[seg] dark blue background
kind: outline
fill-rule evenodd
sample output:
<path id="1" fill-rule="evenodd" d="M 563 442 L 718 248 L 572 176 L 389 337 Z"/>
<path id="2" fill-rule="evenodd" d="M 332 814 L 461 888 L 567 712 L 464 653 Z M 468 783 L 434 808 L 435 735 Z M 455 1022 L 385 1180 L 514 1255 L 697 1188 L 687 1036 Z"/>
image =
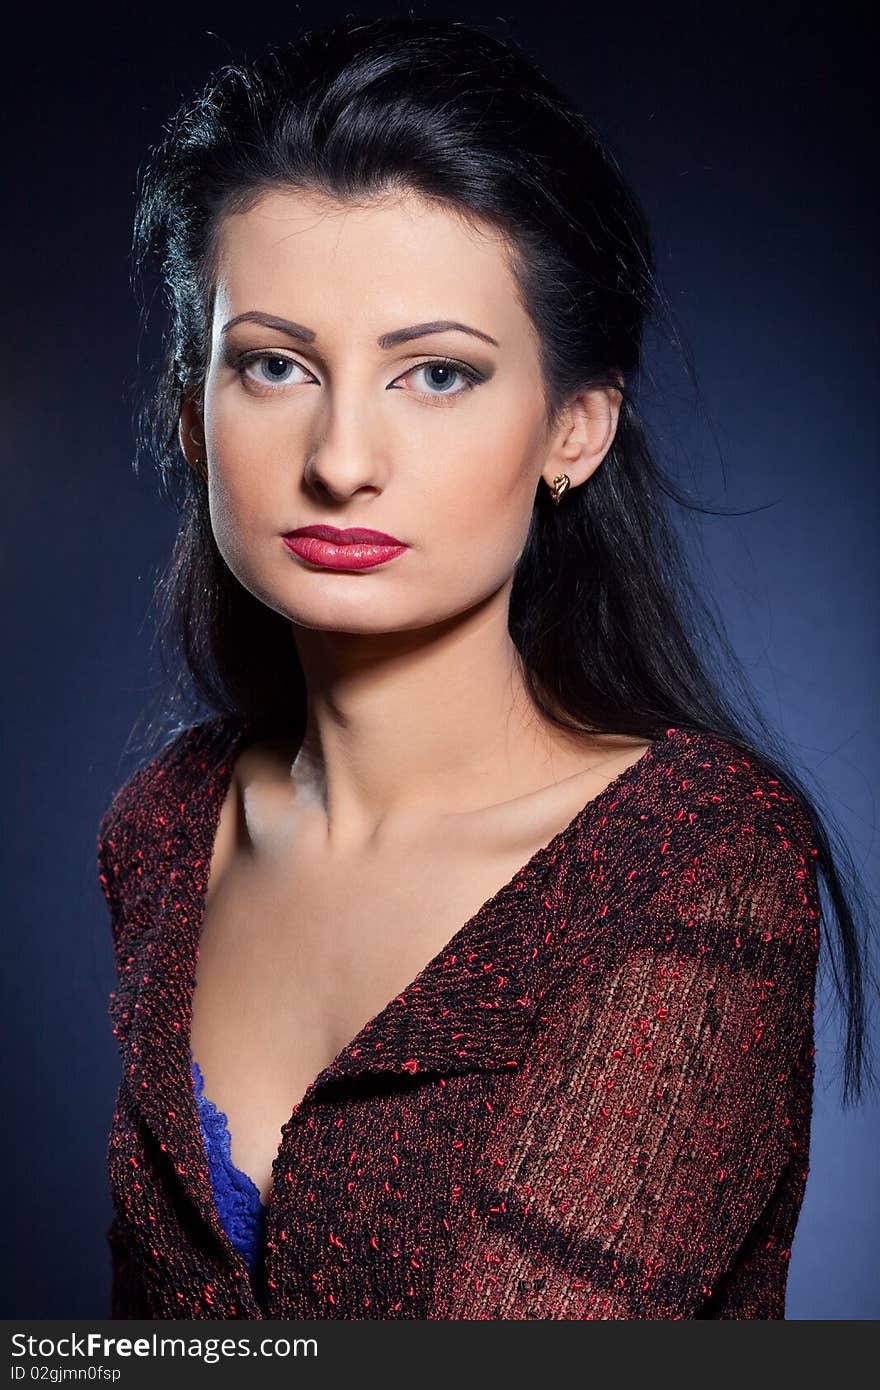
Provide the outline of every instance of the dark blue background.
<path id="1" fill-rule="evenodd" d="M 3 1147 L 4 1317 L 104 1317 L 110 1266 L 103 1235 L 110 1213 L 104 1158 L 119 1064 L 105 1006 L 114 976 L 109 927 L 94 860 L 96 820 L 129 767 L 121 755 L 134 722 L 156 690 L 150 590 L 173 538 L 175 518 L 150 475 L 137 479 L 131 469 L 138 330 L 127 265 L 137 168 L 170 112 L 215 67 L 336 16 L 373 7 L 316 5 L 224 6 L 191 4 L 165 9 L 55 12 L 16 6 L 17 34 L 6 27 L 3 428 L 5 647 L 3 766 L 7 771 L 3 997 L 7 1138 Z M 698 383 L 671 342 L 653 344 L 643 395 L 661 459 L 704 500 L 753 513 L 688 526 L 698 571 L 717 598 L 732 639 L 798 766 L 840 827 L 870 887 L 876 892 L 875 820 L 878 594 L 876 122 L 868 96 L 869 23 L 858 7 L 794 3 L 728 7 L 632 3 L 565 14 L 563 8 L 466 5 L 445 15 L 489 23 L 500 13 L 537 62 L 579 101 L 613 149 L 652 218 L 662 275 Z M 811 1173 L 790 1267 L 788 1317 L 808 1320 L 878 1317 L 878 1101 L 844 1113 L 839 1105 L 839 1026 L 822 1005 Z"/>

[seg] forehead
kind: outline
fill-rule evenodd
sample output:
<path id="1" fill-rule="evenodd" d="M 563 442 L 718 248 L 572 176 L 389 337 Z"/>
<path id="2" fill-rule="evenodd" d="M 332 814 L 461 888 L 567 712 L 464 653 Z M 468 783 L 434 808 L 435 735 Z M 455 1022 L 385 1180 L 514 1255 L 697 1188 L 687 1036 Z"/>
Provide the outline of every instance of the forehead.
<path id="1" fill-rule="evenodd" d="M 500 340 L 501 333 L 525 326 L 509 261 L 509 246 L 498 230 L 465 218 L 454 210 L 409 192 L 385 195 L 364 204 L 344 204 L 310 191 L 274 190 L 263 195 L 248 212 L 226 215 L 217 230 L 216 317 L 254 309 L 290 315 L 299 321 L 316 325 L 336 319 L 360 323 L 376 334 L 403 323 L 447 317 L 475 323 Z"/>

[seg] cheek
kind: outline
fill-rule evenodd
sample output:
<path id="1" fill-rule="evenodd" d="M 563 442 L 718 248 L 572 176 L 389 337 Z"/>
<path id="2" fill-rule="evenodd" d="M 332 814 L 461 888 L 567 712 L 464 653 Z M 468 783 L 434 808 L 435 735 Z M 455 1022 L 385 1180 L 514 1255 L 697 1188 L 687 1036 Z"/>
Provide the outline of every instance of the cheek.
<path id="1" fill-rule="evenodd" d="M 290 511 L 295 504 L 295 489 L 290 477 L 291 439 L 271 419 L 272 411 L 265 415 L 243 406 L 219 391 L 206 408 L 206 437 L 209 442 L 211 462 L 209 495 L 212 524 L 219 545 L 222 537 L 225 546 L 246 545 L 248 537 L 255 539 L 274 526 L 281 532 L 289 518 L 281 510 Z"/>
<path id="2" fill-rule="evenodd" d="M 266 406 L 258 402 L 238 384 L 212 386 L 209 376 L 205 404 L 205 437 L 208 444 L 218 499 L 240 511 L 256 513 L 271 501 L 272 487 L 284 489 L 285 477 L 289 475 L 290 459 L 299 452 L 295 421 L 275 403 Z"/>
<path id="3" fill-rule="evenodd" d="M 514 420 L 499 410 L 491 420 L 483 417 L 465 444 L 456 448 L 447 468 L 441 470 L 440 477 L 425 490 L 430 493 L 426 539 L 442 519 L 444 532 L 454 547 L 471 547 L 477 542 L 486 561 L 511 566 L 521 552 L 530 523 L 539 472 L 539 464 L 534 430 L 521 420 Z"/>
<path id="4" fill-rule="evenodd" d="M 225 561 L 240 580 L 246 582 L 258 557 L 258 551 L 254 543 L 257 537 L 265 534 L 267 519 L 278 506 L 273 502 L 268 484 L 268 470 L 264 471 L 257 466 L 253 457 L 236 459 L 226 444 L 221 451 L 213 453 L 208 494 L 211 525 L 218 548 Z M 284 527 L 279 523 L 279 533 Z"/>

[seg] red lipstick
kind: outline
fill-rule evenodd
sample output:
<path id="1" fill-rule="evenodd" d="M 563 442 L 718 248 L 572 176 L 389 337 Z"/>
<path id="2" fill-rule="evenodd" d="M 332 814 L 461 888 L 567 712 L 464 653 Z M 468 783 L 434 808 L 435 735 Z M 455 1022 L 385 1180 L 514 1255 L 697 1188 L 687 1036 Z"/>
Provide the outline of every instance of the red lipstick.
<path id="1" fill-rule="evenodd" d="M 350 528 L 343 530 L 323 523 L 299 528 L 283 536 L 282 540 L 289 550 L 309 563 L 324 568 L 343 570 L 366 569 L 383 563 L 401 554 L 408 548 L 407 544 L 386 533 L 365 528 Z"/>

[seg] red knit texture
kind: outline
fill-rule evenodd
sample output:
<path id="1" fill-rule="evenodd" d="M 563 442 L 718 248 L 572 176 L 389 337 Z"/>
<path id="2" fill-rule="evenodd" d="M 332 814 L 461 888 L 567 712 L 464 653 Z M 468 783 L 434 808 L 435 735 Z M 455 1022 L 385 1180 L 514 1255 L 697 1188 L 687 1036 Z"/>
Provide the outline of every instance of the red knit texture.
<path id="1" fill-rule="evenodd" d="M 805 811 L 765 767 L 714 735 L 670 728 L 478 909 L 408 986 L 371 1019 L 313 1082 L 281 1130 L 267 1218 L 265 1285 L 253 1281 L 217 1215 L 194 1095 L 188 1050 L 198 942 L 218 817 L 247 726 L 218 715 L 180 731 L 119 789 L 98 826 L 98 865 L 110 913 L 118 979 L 108 1010 L 123 1062 L 110 1136 L 112 1317 L 171 1319 L 783 1319 L 788 1263 L 808 1174 L 820 909 L 811 830 Z"/>

